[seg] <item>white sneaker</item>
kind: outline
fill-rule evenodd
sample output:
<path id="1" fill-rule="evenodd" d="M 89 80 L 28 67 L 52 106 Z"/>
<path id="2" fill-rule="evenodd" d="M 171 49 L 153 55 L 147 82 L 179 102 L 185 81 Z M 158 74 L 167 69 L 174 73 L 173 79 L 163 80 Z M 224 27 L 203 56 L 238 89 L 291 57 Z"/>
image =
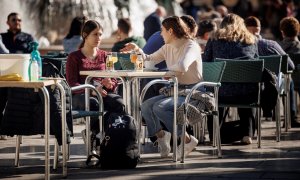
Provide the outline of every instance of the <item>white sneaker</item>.
<path id="1" fill-rule="evenodd" d="M 185 144 L 184 149 L 184 154 L 185 158 L 189 153 L 191 153 L 196 146 L 197 146 L 198 142 L 198 141 L 194 136 L 190 135 L 191 141 L 189 143 Z M 177 155 L 178 159 L 181 159 L 181 151 L 182 147 L 180 144 L 177 148 Z"/>
<path id="2" fill-rule="evenodd" d="M 171 150 L 170 143 L 171 138 L 171 134 L 170 132 L 164 131 L 164 136 L 162 138 L 158 138 L 157 140 L 160 153 L 162 158 L 168 157 L 169 154 Z"/>
<path id="3" fill-rule="evenodd" d="M 241 139 L 241 143 L 247 145 L 252 144 L 252 138 L 248 136 L 244 136 L 242 140 Z"/>

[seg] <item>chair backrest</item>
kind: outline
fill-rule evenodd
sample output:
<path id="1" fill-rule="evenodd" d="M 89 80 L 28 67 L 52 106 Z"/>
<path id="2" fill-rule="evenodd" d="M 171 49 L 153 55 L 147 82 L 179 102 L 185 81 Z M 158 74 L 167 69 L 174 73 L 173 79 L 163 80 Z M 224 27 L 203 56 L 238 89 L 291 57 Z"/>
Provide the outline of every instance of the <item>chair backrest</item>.
<path id="1" fill-rule="evenodd" d="M 42 62 L 49 62 L 56 66 L 60 72 L 60 74 L 64 77 L 66 77 L 66 70 L 67 54 L 65 57 L 57 56 L 58 57 L 54 56 L 42 56 L 41 59 L 42 57 Z"/>
<path id="2" fill-rule="evenodd" d="M 225 68 L 221 82 L 234 83 L 257 83 L 261 82 L 262 78 L 262 74 L 264 66 L 264 61 L 262 60 L 238 60 L 226 59 L 216 58 L 215 61 L 217 62 L 222 61 L 226 61 L 226 68 Z"/>
<path id="3" fill-rule="evenodd" d="M 226 62 L 224 61 L 220 62 L 203 62 L 203 77 L 204 81 L 213 82 L 221 82 L 221 81 L 226 64 Z"/>
<path id="4" fill-rule="evenodd" d="M 289 54 L 289 55 L 295 66 L 295 68 L 292 74 L 292 78 L 294 82 L 294 85 L 295 89 L 299 90 L 300 88 L 300 53 L 296 54 Z"/>
<path id="5" fill-rule="evenodd" d="M 282 55 L 281 70 L 281 71 L 283 74 L 287 74 L 289 72 L 288 67 L 288 59 L 289 55 L 287 54 L 283 55 Z"/>
<path id="6" fill-rule="evenodd" d="M 264 61 L 264 67 L 273 72 L 278 76 L 281 71 L 281 67 L 282 57 L 281 55 L 272 55 L 268 56 L 260 56 L 259 59 L 263 59 Z"/>

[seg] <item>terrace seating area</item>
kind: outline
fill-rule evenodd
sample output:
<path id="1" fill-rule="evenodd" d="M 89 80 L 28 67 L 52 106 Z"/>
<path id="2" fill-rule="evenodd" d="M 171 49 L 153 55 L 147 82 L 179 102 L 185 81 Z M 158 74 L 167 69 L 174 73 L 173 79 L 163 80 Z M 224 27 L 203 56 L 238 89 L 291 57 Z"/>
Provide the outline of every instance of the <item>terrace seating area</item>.
<path id="1" fill-rule="evenodd" d="M 68 179 L 141 179 L 160 179 L 164 178 L 169 179 L 236 179 L 298 179 L 300 176 L 300 147 L 298 142 L 300 137 L 300 128 L 292 128 L 287 132 L 283 132 L 279 143 L 274 140 L 275 132 L 275 122 L 269 121 L 262 119 L 262 148 L 258 148 L 256 143 L 247 146 L 222 144 L 222 159 L 216 158 L 217 149 L 213 149 L 207 143 L 198 145 L 196 149 L 186 159 L 184 164 L 180 163 L 174 163 L 171 158 L 161 159 L 157 151 L 157 147 L 153 147 L 152 143 L 148 141 L 141 149 L 141 160 L 136 169 L 126 170 L 102 170 L 99 168 L 86 168 L 85 163 L 86 158 L 85 147 L 80 132 L 84 125 L 74 125 L 74 131 L 75 137 L 72 141 L 72 146 L 68 163 Z M 15 138 L 10 137 L 6 140 L 0 142 L 0 179 L 44 179 L 44 139 L 39 135 L 33 136 L 23 137 L 23 144 L 21 145 L 20 164 L 19 168 L 14 166 Z M 61 168 L 59 168 L 55 171 L 51 169 L 51 179 L 62 179 Z M 53 159 L 54 143 L 54 138 L 51 138 L 51 159 Z M 54 161 L 51 160 L 51 166 Z M 206 140 L 208 138 L 206 132 Z M 61 167 L 59 162 L 58 167 Z"/>

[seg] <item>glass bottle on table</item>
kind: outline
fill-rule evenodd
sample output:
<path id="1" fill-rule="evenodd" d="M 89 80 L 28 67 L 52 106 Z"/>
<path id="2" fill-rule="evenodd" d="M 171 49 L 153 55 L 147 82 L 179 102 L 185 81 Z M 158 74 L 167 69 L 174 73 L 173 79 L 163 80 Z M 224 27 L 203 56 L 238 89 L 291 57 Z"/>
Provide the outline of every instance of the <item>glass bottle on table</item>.
<path id="1" fill-rule="evenodd" d="M 112 52 L 111 55 L 111 59 L 113 63 L 113 72 L 114 70 L 114 64 L 118 62 L 118 56 L 117 52 Z"/>
<path id="2" fill-rule="evenodd" d="M 114 70 L 114 66 L 112 56 L 113 55 L 109 53 L 108 55 L 107 53 L 106 64 L 106 70 L 109 71 L 113 71 Z"/>
<path id="3" fill-rule="evenodd" d="M 135 65 L 136 65 L 135 68 L 136 66 L 135 70 L 137 71 L 141 71 L 142 73 L 143 69 L 143 65 L 144 67 L 143 62 L 143 58 L 142 54 L 137 54 L 137 59 Z"/>

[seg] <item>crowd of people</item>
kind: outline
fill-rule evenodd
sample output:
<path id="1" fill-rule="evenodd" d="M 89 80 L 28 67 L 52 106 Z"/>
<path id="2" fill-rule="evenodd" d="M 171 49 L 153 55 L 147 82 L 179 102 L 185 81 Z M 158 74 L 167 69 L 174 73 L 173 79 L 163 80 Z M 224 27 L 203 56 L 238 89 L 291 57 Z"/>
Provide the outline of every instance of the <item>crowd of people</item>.
<path id="1" fill-rule="evenodd" d="M 295 53 L 300 53 L 299 28 L 299 21 L 293 17 L 284 17 L 278 25 L 283 40 L 279 42 L 265 38 L 260 34 L 261 28 L 261 22 L 256 16 L 250 16 L 243 18 L 236 14 L 228 12 L 225 6 L 219 6 L 215 9 L 222 15 L 215 18 L 214 12 L 209 18 L 195 20 L 192 16 L 187 15 L 166 17 L 167 13 L 163 6 L 158 6 L 158 8 L 144 20 L 144 37 L 137 36 L 132 33 L 132 24 L 129 18 L 122 18 L 118 20 L 117 39 L 112 48 L 112 52 L 121 52 L 126 53 L 135 51 L 143 56 L 144 60 L 154 62 L 159 69 L 166 69 L 176 73 L 180 88 L 188 89 L 197 83 L 203 80 L 202 69 L 202 62 L 212 62 L 216 58 L 243 60 L 250 60 L 257 59 L 261 56 L 290 54 Z M 82 17 L 74 17 L 70 29 L 63 41 L 64 50 L 68 53 L 66 68 L 66 79 L 71 87 L 85 83 L 85 76 L 80 75 L 79 71 L 104 70 L 108 52 L 101 50 L 102 35 L 105 28 L 97 21 Z M 149 137 L 155 137 L 159 147 L 161 157 L 168 157 L 171 151 L 170 142 L 173 130 L 174 104 L 174 98 L 158 94 L 160 86 L 154 86 L 141 105 L 141 114 L 146 123 Z M 30 53 L 28 43 L 34 40 L 31 35 L 21 31 L 21 16 L 17 13 L 10 13 L 7 18 L 8 31 L 0 35 L 0 53 Z M 93 78 L 93 84 L 103 97 L 105 110 L 110 112 L 125 113 L 125 107 L 122 97 L 117 93 L 118 85 L 117 80 L 113 78 Z M 219 95 L 219 102 L 245 101 L 256 97 L 257 87 L 250 84 L 227 84 L 223 83 Z M 255 133 L 255 108 L 238 108 L 240 140 L 242 144 L 251 144 Z M 295 100 L 293 80 L 290 84 L 291 89 L 290 94 L 292 127 L 300 127 L 300 123 L 297 120 L 297 109 Z M 190 132 L 185 135 L 185 141 L 184 151 L 186 156 L 197 146 L 198 141 Z M 84 109 L 84 91 L 77 91 L 72 95 L 73 109 Z M 91 130 L 99 133 L 97 118 L 92 118 Z M 98 110 L 98 103 L 93 94 L 90 102 L 92 110 Z M 209 138 L 212 142 L 212 121 L 209 116 L 208 121 Z M 185 96 L 178 96 L 178 107 L 184 102 Z M 293 61 L 289 59 L 289 66 L 291 70 L 295 68 Z M 178 125 L 178 135 L 184 130 Z M 220 108 L 218 113 L 222 114 L 224 110 Z M 144 81 L 143 86 L 149 81 Z"/>

